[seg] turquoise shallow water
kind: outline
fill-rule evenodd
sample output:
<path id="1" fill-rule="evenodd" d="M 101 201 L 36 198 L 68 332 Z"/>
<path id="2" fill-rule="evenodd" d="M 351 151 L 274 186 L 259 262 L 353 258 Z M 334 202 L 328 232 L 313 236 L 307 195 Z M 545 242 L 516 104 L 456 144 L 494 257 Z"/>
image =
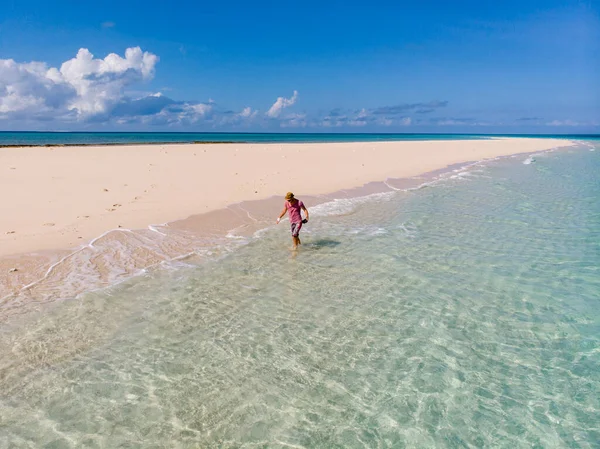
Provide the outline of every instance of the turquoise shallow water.
<path id="1" fill-rule="evenodd" d="M 377 195 L 364 199 L 342 200 L 311 209 L 311 222 L 303 229 L 303 248 L 296 254 L 290 252 L 287 231 L 283 225 L 266 230 L 232 253 L 198 265 L 189 259 L 106 290 L 48 306 L 0 329 L 0 447 L 198 447 L 390 448 L 413 447 L 600 448 L 600 150 L 590 147 L 505 159 L 477 166 L 422 189 Z"/>

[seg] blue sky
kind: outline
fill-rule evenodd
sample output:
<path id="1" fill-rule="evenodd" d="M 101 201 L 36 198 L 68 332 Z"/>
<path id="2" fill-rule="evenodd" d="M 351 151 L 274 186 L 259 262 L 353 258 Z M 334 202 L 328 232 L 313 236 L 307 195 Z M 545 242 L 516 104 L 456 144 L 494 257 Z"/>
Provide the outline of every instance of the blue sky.
<path id="1" fill-rule="evenodd" d="M 0 130 L 43 130 L 365 132 L 428 132 L 569 133 L 600 132 L 600 10 L 596 1 L 503 1 L 341 2 L 254 2 L 100 1 L 96 2 L 3 0 L 0 10 Z"/>

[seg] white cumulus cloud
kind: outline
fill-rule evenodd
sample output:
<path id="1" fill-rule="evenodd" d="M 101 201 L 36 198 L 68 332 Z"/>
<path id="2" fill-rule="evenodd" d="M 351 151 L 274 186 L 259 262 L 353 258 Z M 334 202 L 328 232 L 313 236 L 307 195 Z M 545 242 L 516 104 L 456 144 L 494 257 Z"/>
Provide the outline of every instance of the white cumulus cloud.
<path id="1" fill-rule="evenodd" d="M 298 93 L 295 89 L 291 98 L 278 97 L 276 101 L 266 113 L 267 117 L 275 118 L 279 117 L 283 109 L 291 106 L 295 104 L 298 97 Z"/>
<path id="2" fill-rule="evenodd" d="M 0 113 L 2 118 L 7 118 L 23 116 L 29 118 L 48 119 L 62 117 L 81 119 L 107 113 L 123 99 L 125 87 L 134 83 L 152 78 L 158 57 L 152 53 L 144 52 L 138 47 L 126 49 L 124 58 L 112 52 L 103 59 L 94 58 L 93 54 L 87 49 L 81 48 L 75 57 L 63 63 L 60 68 L 49 67 L 43 62 L 18 63 L 11 59 L 0 59 Z"/>
<path id="3" fill-rule="evenodd" d="M 45 62 L 17 62 L 12 59 L 0 59 L 0 120 L 21 124 L 26 123 L 33 128 L 37 126 L 34 122 L 52 122 L 77 126 L 77 122 L 125 125 L 160 126 L 172 128 L 234 126 L 256 123 L 258 111 L 248 106 L 237 112 L 223 109 L 211 99 L 206 102 L 174 100 L 158 92 L 136 89 L 136 85 L 153 77 L 159 57 L 154 54 L 142 51 L 138 46 L 126 50 L 123 56 L 112 53 L 103 58 L 97 58 L 87 49 L 81 48 L 74 58 L 67 60 L 58 67 L 49 67 Z M 291 99 L 280 99 L 278 107 L 283 108 L 295 103 L 297 96 L 297 91 Z"/>

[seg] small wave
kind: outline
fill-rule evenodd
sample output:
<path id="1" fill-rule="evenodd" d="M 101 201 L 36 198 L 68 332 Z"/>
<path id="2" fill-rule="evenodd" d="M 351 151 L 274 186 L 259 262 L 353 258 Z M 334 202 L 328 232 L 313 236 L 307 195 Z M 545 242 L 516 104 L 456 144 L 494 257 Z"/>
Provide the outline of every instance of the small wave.
<path id="1" fill-rule="evenodd" d="M 149 225 L 148 228 L 150 231 L 155 232 L 161 235 L 166 236 L 166 234 L 158 230 L 157 227 L 165 227 L 169 225 L 165 223 L 164 224 L 158 225 Z"/>
<path id="2" fill-rule="evenodd" d="M 376 227 L 376 228 L 368 230 L 367 233 L 367 235 L 371 236 L 375 236 L 384 235 L 388 234 L 390 232 L 386 229 L 381 227 Z"/>
<path id="3" fill-rule="evenodd" d="M 398 225 L 396 229 L 402 230 L 404 234 L 409 238 L 415 238 L 417 235 L 417 230 L 415 226 L 409 223 L 400 223 L 402 224 Z"/>
<path id="4" fill-rule="evenodd" d="M 448 178 L 453 179 L 462 179 L 470 177 L 474 177 L 477 176 L 473 173 L 468 171 L 463 171 L 451 176 Z"/>
<path id="5" fill-rule="evenodd" d="M 245 240 L 246 238 L 242 236 L 234 234 L 232 230 L 225 235 L 225 237 L 229 239 L 240 240 Z"/>
<path id="6" fill-rule="evenodd" d="M 397 188 L 390 185 L 387 179 L 383 181 L 384 185 L 386 185 L 390 190 L 395 191 L 401 191 L 404 189 Z"/>
<path id="7" fill-rule="evenodd" d="M 361 226 L 347 231 L 346 233 L 352 235 L 376 236 L 388 234 L 389 232 L 388 230 L 382 227 L 374 226 Z"/>
<path id="8" fill-rule="evenodd" d="M 524 165 L 529 165 L 534 162 L 535 162 L 535 158 L 531 156 L 529 157 L 525 160 L 523 162 Z"/>
<path id="9" fill-rule="evenodd" d="M 310 214 L 318 217 L 329 216 L 340 216 L 349 215 L 355 212 L 360 205 L 377 200 L 382 201 L 387 200 L 392 198 L 395 192 L 390 192 L 376 193 L 360 197 L 350 198 L 342 198 L 320 204 L 311 208 Z"/>
<path id="10" fill-rule="evenodd" d="M 259 239 L 263 237 L 265 233 L 266 233 L 274 228 L 275 225 L 271 226 L 269 226 L 258 230 L 254 232 L 253 237 L 257 239 Z"/>
<path id="11" fill-rule="evenodd" d="M 170 271 L 176 271 L 182 268 L 192 268 L 196 266 L 196 264 L 186 262 L 186 260 L 198 255 L 196 252 L 191 252 L 168 261 L 161 262 L 161 268 L 166 269 Z"/>

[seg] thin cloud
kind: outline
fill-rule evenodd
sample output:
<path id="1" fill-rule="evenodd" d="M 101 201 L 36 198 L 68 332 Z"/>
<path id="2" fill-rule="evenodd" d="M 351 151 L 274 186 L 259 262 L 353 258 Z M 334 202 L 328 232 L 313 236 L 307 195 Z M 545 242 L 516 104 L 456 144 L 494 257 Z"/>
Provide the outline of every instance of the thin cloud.
<path id="1" fill-rule="evenodd" d="M 547 126 L 579 126 L 586 125 L 586 123 L 583 123 L 568 119 L 566 120 L 553 120 L 549 122 L 546 123 Z"/>
<path id="2" fill-rule="evenodd" d="M 429 119 L 429 121 L 431 124 L 443 126 L 468 125 L 478 125 L 477 120 L 473 118 L 455 117 L 437 117 Z"/>
<path id="3" fill-rule="evenodd" d="M 103 27 L 101 28 L 114 28 L 116 26 L 115 22 L 109 21 L 104 21 L 106 22 L 102 22 L 101 26 Z"/>
<path id="4" fill-rule="evenodd" d="M 292 97 L 289 98 L 279 97 L 267 112 L 266 115 L 271 118 L 275 118 L 279 117 L 283 109 L 291 106 L 295 104 L 297 100 L 298 96 L 298 92 L 294 89 Z"/>
<path id="5" fill-rule="evenodd" d="M 385 106 L 374 109 L 372 113 L 376 115 L 394 115 L 406 113 L 408 111 L 416 110 L 427 111 L 422 113 L 431 112 L 436 109 L 448 106 L 448 101 L 433 101 L 426 103 L 415 103 L 409 104 L 409 103 L 391 106 Z"/>
<path id="6" fill-rule="evenodd" d="M 410 116 L 393 116 L 389 117 L 373 114 L 372 110 L 364 108 L 359 110 L 344 112 L 338 108 L 336 108 L 323 117 L 312 121 L 310 126 L 317 127 L 333 128 L 336 127 L 354 127 L 375 126 L 379 127 L 402 126 L 409 126 L 415 123 Z"/>
<path id="7" fill-rule="evenodd" d="M 309 125 L 306 114 L 300 113 L 294 114 L 289 114 L 284 117 L 280 124 L 281 128 L 303 128 Z"/>

